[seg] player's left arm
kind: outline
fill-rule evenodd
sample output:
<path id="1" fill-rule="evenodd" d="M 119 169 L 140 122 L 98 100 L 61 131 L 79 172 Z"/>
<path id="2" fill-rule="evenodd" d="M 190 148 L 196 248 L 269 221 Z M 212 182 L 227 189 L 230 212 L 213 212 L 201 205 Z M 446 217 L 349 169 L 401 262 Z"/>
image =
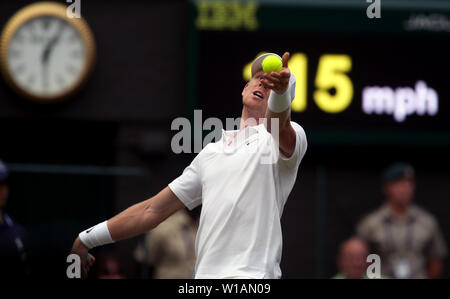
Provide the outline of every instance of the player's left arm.
<path id="1" fill-rule="evenodd" d="M 268 105 L 265 117 L 267 121 L 266 126 L 267 130 L 272 134 L 277 132 L 271 132 L 272 127 L 271 123 L 273 119 L 278 119 L 279 127 L 278 137 L 279 139 L 279 147 L 280 151 L 285 157 L 289 157 L 294 153 L 296 140 L 296 133 L 290 122 L 291 118 L 290 119 L 291 110 L 289 104 L 286 109 L 282 111 L 275 112 L 270 109 L 270 105 Z M 285 52 L 282 57 L 282 68 L 279 73 L 273 72 L 269 74 L 264 74 L 261 83 L 267 88 L 271 89 L 271 93 L 275 92 L 276 94 L 270 96 L 273 98 L 269 98 L 269 101 L 273 100 L 278 101 L 276 100 L 284 101 L 283 96 L 287 96 L 291 72 L 288 67 L 289 53 Z"/>

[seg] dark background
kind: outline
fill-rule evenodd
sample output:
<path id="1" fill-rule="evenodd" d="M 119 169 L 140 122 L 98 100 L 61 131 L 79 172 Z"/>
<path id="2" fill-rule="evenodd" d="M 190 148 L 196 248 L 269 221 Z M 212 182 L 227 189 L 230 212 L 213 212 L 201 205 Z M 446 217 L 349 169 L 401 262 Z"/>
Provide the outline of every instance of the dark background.
<path id="1" fill-rule="evenodd" d="M 40 105 L 21 99 L 0 79 L 0 157 L 11 166 L 9 214 L 26 228 L 30 237 L 34 276 L 65 277 L 65 259 L 78 232 L 115 214 L 127 207 L 156 193 L 182 172 L 195 155 L 172 153 L 169 141 L 175 132 L 169 130 L 173 119 L 180 116 L 192 117 L 193 108 L 203 109 L 203 118 L 212 117 L 240 117 L 241 90 L 245 83 L 242 78 L 242 67 L 263 50 L 300 52 L 308 54 L 308 95 L 312 94 L 318 56 L 331 52 L 349 54 L 354 61 L 350 76 L 354 85 L 355 97 L 349 109 L 339 115 L 325 115 L 319 111 L 309 95 L 307 111 L 293 115 L 293 119 L 305 128 L 309 145 L 282 219 L 284 234 L 282 269 L 284 278 L 328 278 L 336 273 L 335 258 L 339 244 L 353 233 L 356 222 L 383 201 L 379 179 L 381 171 L 393 161 L 407 161 L 415 166 L 417 174 L 416 202 L 436 216 L 448 243 L 450 239 L 449 170 L 448 79 L 450 43 L 448 33 L 404 33 L 398 26 L 409 11 L 386 8 L 381 20 L 367 20 L 364 5 L 356 4 L 351 10 L 337 3 L 335 7 L 261 6 L 258 15 L 260 26 L 256 31 L 236 30 L 195 30 L 196 5 L 185 1 L 106 1 L 82 1 L 82 14 L 94 33 L 97 45 L 97 59 L 93 74 L 85 87 L 69 101 L 50 105 Z M 362 114 L 359 105 L 362 85 L 413 86 L 419 78 L 439 92 L 439 113 L 437 118 L 409 116 L 403 124 L 395 123 L 392 116 L 370 117 Z M 126 263 L 128 277 L 141 277 L 134 265 L 131 252 L 139 237 L 105 247 L 117 249 Z M 0 6 L 0 27 L 4 25 L 14 12 L 33 1 L 1 1 Z M 101 166 L 102 171 L 89 174 L 75 167 Z M 450 262 L 446 259 L 445 277 L 450 277 Z M 411 61 L 422 61 L 417 71 Z M 217 85 L 224 87 L 219 95 L 215 90 Z M 113 171 L 110 167 L 121 167 L 122 171 Z"/>

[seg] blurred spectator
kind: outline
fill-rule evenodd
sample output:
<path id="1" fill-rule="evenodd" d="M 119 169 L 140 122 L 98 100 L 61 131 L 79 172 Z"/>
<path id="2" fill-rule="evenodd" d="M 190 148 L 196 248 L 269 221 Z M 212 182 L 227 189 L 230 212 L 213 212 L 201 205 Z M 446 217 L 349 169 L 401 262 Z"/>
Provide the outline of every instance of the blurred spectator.
<path id="1" fill-rule="evenodd" d="M 357 235 L 368 242 L 371 247 L 371 251 L 380 255 L 382 275 L 398 278 L 438 278 L 442 272 L 443 265 L 442 260 L 446 255 L 447 249 L 435 217 L 412 203 L 415 190 L 415 179 L 414 170 L 410 165 L 403 163 L 398 163 L 391 166 L 383 173 L 382 180 L 383 191 L 386 197 L 386 203 L 363 219 L 357 226 Z"/>
<path id="2" fill-rule="evenodd" d="M 124 279 L 126 278 L 122 260 L 121 260 L 119 256 L 113 252 L 108 252 L 102 253 L 96 258 L 96 263 L 93 265 L 96 265 L 96 278 L 101 279 Z"/>
<path id="3" fill-rule="evenodd" d="M 369 249 L 367 244 L 363 240 L 356 238 L 352 238 L 343 242 L 340 247 L 337 259 L 337 265 L 340 272 L 333 277 L 335 279 L 360 279 L 367 278 L 366 274 L 367 264 L 366 260 L 369 253 Z"/>
<path id="4" fill-rule="evenodd" d="M 8 190 L 7 180 L 9 173 L 5 164 L 0 159 L 0 277 L 21 277 L 29 274 L 29 269 L 27 259 L 25 236 L 25 232 L 23 228 L 14 221 L 11 218 L 4 210 L 7 202 L 9 189 Z"/>
<path id="5" fill-rule="evenodd" d="M 198 225 L 199 213 L 200 209 L 198 208 L 188 212 L 185 208 L 181 210 L 171 216 L 157 227 L 145 235 L 144 246 L 140 245 L 135 249 L 134 256 L 137 262 L 146 264 L 149 268 L 150 277 L 160 279 L 169 279 L 173 278 L 184 279 L 189 279 L 193 277 L 195 262 L 195 241 Z"/>

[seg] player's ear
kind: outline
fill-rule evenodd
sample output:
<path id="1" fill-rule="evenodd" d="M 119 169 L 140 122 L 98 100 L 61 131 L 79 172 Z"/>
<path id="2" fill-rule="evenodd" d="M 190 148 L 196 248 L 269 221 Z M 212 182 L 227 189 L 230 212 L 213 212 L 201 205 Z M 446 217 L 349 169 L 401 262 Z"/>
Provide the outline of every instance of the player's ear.
<path id="1" fill-rule="evenodd" d="M 241 95 L 243 96 L 244 94 L 245 89 L 246 89 L 249 84 L 250 83 L 246 83 L 246 85 L 244 87 Z"/>

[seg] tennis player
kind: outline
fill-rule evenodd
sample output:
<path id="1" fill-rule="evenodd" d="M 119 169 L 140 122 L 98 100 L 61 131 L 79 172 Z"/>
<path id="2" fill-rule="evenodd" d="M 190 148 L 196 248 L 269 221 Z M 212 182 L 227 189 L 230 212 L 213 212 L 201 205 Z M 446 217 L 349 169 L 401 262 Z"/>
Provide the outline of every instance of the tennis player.
<path id="1" fill-rule="evenodd" d="M 295 78 L 288 68 L 289 53 L 285 52 L 282 58 L 282 70 L 278 73 L 265 74 L 262 70 L 261 63 L 268 54 L 257 57 L 252 64 L 252 78 L 244 87 L 242 93 L 243 108 L 241 117 L 240 130 L 222 131 L 222 137 L 219 141 L 208 144 L 194 159 L 182 174 L 156 195 L 132 206 L 110 219 L 81 232 L 73 245 L 72 252 L 81 256 L 82 274 L 85 278 L 95 259 L 87 252 L 92 248 L 136 236 L 152 229 L 178 210 L 185 207 L 192 209 L 202 204 L 199 228 L 196 239 L 196 261 L 194 277 L 211 279 L 220 278 L 281 278 L 280 264 L 282 249 L 282 234 L 280 220 L 284 206 L 295 182 L 299 165 L 307 148 L 307 143 L 305 133 L 301 126 L 290 120 L 290 107 L 295 91 Z M 272 123 L 278 123 L 278 130 L 273 130 Z M 268 164 L 268 156 L 272 158 Z"/>

